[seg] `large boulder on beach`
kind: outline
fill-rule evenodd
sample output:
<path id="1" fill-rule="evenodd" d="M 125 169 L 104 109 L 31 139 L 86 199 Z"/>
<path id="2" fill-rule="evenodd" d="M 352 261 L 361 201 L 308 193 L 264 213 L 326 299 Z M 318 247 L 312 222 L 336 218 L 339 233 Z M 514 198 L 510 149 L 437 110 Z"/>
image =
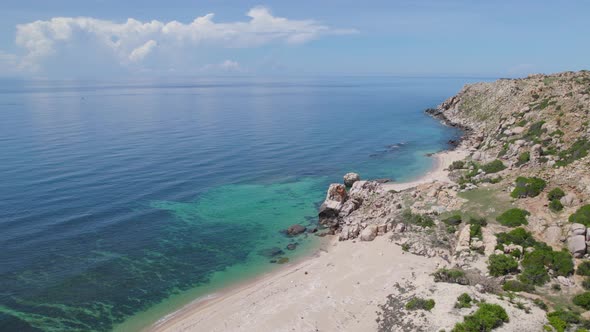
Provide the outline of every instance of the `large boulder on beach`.
<path id="1" fill-rule="evenodd" d="M 368 226 L 360 232 L 360 240 L 363 241 L 373 241 L 377 235 L 377 230 L 378 230 L 376 225 L 370 225 Z"/>
<path id="2" fill-rule="evenodd" d="M 341 184 L 330 184 L 326 197 L 326 198 L 321 206 L 318 214 L 319 218 L 319 223 L 325 225 L 331 226 L 337 223 L 337 219 L 341 209 L 348 198 L 345 186 Z"/>
<path id="3" fill-rule="evenodd" d="M 345 186 L 350 187 L 356 182 L 361 180 L 359 174 L 350 172 L 344 175 L 344 178 L 343 176 Z"/>

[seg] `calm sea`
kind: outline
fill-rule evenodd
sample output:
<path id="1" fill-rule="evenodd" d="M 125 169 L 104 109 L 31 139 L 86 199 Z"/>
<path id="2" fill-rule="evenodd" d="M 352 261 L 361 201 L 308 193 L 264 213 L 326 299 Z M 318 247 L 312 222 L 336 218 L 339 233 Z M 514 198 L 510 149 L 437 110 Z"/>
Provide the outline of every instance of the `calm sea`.
<path id="1" fill-rule="evenodd" d="M 235 78 L 197 80 L 114 82 L 71 81 L 0 81 L 0 331 L 80 331 L 131 330 L 140 328 L 198 296 L 272 269 L 266 249 L 276 247 L 283 251 L 278 256 L 292 259 L 312 249 L 317 237 L 286 238 L 279 231 L 294 223 L 313 225 L 328 183 L 341 181 L 343 173 L 356 170 L 364 178 L 390 178 L 403 181 L 425 172 L 432 164 L 425 154 L 447 148 L 446 142 L 459 134 L 422 113 L 425 108 L 435 106 L 471 80 L 442 78 L 340 77 L 332 78 L 263 79 Z M 287 244 L 297 242 L 298 250 L 286 250 Z"/>

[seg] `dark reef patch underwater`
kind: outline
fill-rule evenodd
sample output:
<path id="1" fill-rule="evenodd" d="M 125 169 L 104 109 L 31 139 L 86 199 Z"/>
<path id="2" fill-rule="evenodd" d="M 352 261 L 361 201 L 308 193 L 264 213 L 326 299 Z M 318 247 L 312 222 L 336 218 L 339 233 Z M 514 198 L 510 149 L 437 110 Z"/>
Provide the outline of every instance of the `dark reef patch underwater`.
<path id="1" fill-rule="evenodd" d="M 287 236 L 280 232 L 292 224 L 314 225 L 318 202 L 322 200 L 327 184 L 341 180 L 344 173 L 355 170 L 364 178 L 410 179 L 426 171 L 431 165 L 425 154 L 447 148 L 446 141 L 459 135 L 454 129 L 443 126 L 422 112 L 460 89 L 466 79 L 443 79 L 370 77 L 275 80 L 271 81 L 243 79 L 187 82 L 132 82 L 128 83 L 0 81 L 0 155 L 4 156 L 0 168 L 0 331 L 98 331 L 139 329 L 199 296 L 272 269 L 271 259 L 260 252 L 279 247 L 277 258 L 296 258 L 313 250 L 317 238 L 312 235 Z M 287 246 L 297 242 L 296 250 L 287 250 Z"/>

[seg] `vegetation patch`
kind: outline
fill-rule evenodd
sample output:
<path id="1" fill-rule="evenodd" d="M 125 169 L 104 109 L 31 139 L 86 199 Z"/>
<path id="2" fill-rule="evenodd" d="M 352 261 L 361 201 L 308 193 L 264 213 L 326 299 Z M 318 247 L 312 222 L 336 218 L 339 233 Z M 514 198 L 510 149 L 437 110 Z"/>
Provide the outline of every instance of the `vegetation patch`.
<path id="1" fill-rule="evenodd" d="M 583 261 L 578 267 L 576 271 L 576 274 L 584 276 L 590 276 L 590 261 Z"/>
<path id="2" fill-rule="evenodd" d="M 553 199 L 549 204 L 549 209 L 554 212 L 558 212 L 562 210 L 563 210 L 564 206 L 563 205 L 558 199 Z"/>
<path id="3" fill-rule="evenodd" d="M 566 195 L 565 194 L 565 193 L 561 188 L 557 187 L 553 189 L 547 194 L 548 201 L 559 200 Z"/>
<path id="4" fill-rule="evenodd" d="M 578 313 L 568 310 L 558 310 L 547 314 L 547 316 L 549 323 L 556 331 L 563 332 L 571 326 L 571 324 L 579 324 L 581 321 L 580 315 Z"/>
<path id="5" fill-rule="evenodd" d="M 556 166 L 565 166 L 575 161 L 588 155 L 588 151 L 590 150 L 590 141 L 585 138 L 581 138 L 574 142 L 571 147 L 559 153 L 560 160 L 556 162 Z"/>
<path id="6" fill-rule="evenodd" d="M 532 235 L 533 234 L 520 227 L 508 232 L 504 232 L 496 234 L 497 240 L 498 245 L 511 244 L 516 244 L 522 246 L 523 248 L 536 246 L 537 242 Z"/>
<path id="7" fill-rule="evenodd" d="M 451 331 L 454 332 L 482 332 L 490 331 L 495 328 L 499 327 L 505 323 L 509 322 L 509 318 L 504 308 L 499 305 L 495 304 L 481 303 L 478 310 L 472 314 L 465 317 L 463 323 L 457 323 Z"/>
<path id="8" fill-rule="evenodd" d="M 503 254 L 493 254 L 489 256 L 488 263 L 488 269 L 491 276 L 497 277 L 517 272 L 518 270 L 518 262 L 511 256 Z"/>
<path id="9" fill-rule="evenodd" d="M 444 219 L 443 220 L 443 221 L 445 224 L 455 226 L 459 225 L 462 221 L 462 216 L 459 214 L 454 214 Z"/>
<path id="10" fill-rule="evenodd" d="M 583 308 L 587 310 L 590 310 L 590 292 L 585 292 L 583 293 L 575 296 L 572 300 L 574 304 Z"/>
<path id="11" fill-rule="evenodd" d="M 436 302 L 432 299 L 425 299 L 417 297 L 414 297 L 408 301 L 404 307 L 408 310 L 425 310 L 429 311 L 434 308 Z"/>
<path id="12" fill-rule="evenodd" d="M 431 217 L 427 215 L 416 214 L 412 213 L 409 209 L 403 212 L 402 216 L 403 218 L 407 223 L 416 225 L 422 227 L 430 227 L 434 226 L 434 221 Z"/>
<path id="13" fill-rule="evenodd" d="M 511 197 L 515 198 L 534 197 L 538 196 L 542 192 L 546 186 L 546 182 L 542 179 L 535 177 L 529 177 L 531 178 L 523 177 L 518 177 L 515 182 L 515 187 L 511 194 Z"/>
<path id="14" fill-rule="evenodd" d="M 454 307 L 459 309 L 464 308 L 471 308 L 473 299 L 466 293 L 462 293 L 457 299 L 457 301 Z"/>
<path id="15" fill-rule="evenodd" d="M 517 208 L 513 208 L 506 211 L 495 219 L 501 224 L 508 227 L 515 227 L 528 224 L 526 217 L 531 214 L 525 210 Z"/>
<path id="16" fill-rule="evenodd" d="M 453 161 L 451 165 L 449 167 L 450 170 L 463 169 L 465 165 L 465 162 L 463 161 Z"/>
<path id="17" fill-rule="evenodd" d="M 529 128 L 527 132 L 524 137 L 525 138 L 531 140 L 537 139 L 539 137 L 547 130 L 541 127 L 544 125 L 545 121 L 538 121 L 540 122 L 533 123 Z M 541 102 L 543 103 L 542 104 L 546 101 L 545 100 Z"/>
<path id="18" fill-rule="evenodd" d="M 435 282 L 439 282 L 452 283 L 463 285 L 468 285 L 469 282 L 465 275 L 464 271 L 460 269 L 451 269 L 441 268 L 436 271 L 432 274 Z"/>
<path id="19" fill-rule="evenodd" d="M 581 207 L 573 214 L 569 216 L 569 221 L 573 223 L 578 223 L 583 224 L 587 226 L 590 226 L 590 204 Z"/>
<path id="20" fill-rule="evenodd" d="M 520 166 L 530 161 L 530 152 L 527 151 L 520 154 L 516 163 L 516 166 Z"/>
<path id="21" fill-rule="evenodd" d="M 497 159 L 489 163 L 482 165 L 481 168 L 484 172 L 489 173 L 496 173 L 505 169 L 506 169 L 506 166 L 499 160 Z"/>
<path id="22" fill-rule="evenodd" d="M 571 254 L 567 251 L 555 251 L 549 246 L 540 242 L 535 245 L 535 250 L 531 252 L 525 253 L 524 257 L 522 261 L 523 271 L 521 275 L 519 275 L 519 280 L 524 283 L 534 285 L 544 285 L 549 279 L 547 269 L 553 270 L 555 276 L 567 276 L 573 273 L 574 269 L 574 265 Z"/>
<path id="23" fill-rule="evenodd" d="M 504 291 L 519 292 L 532 292 L 536 289 L 533 285 L 522 283 L 517 280 L 508 280 L 503 284 L 502 288 Z"/>

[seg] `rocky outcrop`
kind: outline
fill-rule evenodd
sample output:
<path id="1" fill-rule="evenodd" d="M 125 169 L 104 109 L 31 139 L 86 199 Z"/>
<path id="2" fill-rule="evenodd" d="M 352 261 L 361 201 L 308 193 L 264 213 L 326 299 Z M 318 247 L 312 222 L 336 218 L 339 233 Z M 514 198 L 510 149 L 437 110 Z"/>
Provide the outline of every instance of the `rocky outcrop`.
<path id="1" fill-rule="evenodd" d="M 350 187 L 356 182 L 361 180 L 359 174 L 350 172 L 344 175 L 344 178 L 343 176 L 345 186 Z"/>
<path id="2" fill-rule="evenodd" d="M 332 227 L 338 225 L 339 221 L 339 214 L 341 209 L 348 198 L 348 195 L 345 186 L 341 184 L 330 184 L 326 197 L 326 198 L 321 206 L 318 214 L 319 218 L 319 223 L 322 225 Z"/>

